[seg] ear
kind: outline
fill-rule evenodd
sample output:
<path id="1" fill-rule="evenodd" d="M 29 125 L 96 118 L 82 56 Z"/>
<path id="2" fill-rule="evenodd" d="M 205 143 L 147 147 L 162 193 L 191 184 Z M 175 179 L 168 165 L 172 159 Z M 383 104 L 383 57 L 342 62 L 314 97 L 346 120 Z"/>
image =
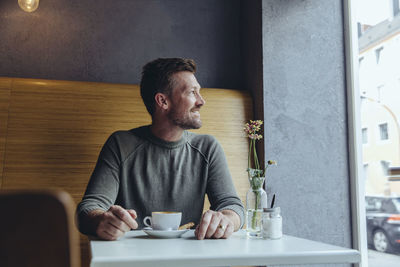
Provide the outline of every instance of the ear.
<path id="1" fill-rule="evenodd" d="M 163 110 L 164 110 L 168 109 L 169 105 L 169 103 L 168 99 L 166 95 L 162 93 L 157 93 L 155 96 L 155 100 L 156 106 L 157 106 Z"/>

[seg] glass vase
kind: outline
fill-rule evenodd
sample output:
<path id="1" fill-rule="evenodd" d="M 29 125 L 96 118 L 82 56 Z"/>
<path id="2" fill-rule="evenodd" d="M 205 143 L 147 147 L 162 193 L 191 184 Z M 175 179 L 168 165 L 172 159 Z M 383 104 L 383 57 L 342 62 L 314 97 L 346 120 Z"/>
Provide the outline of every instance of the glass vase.
<path id="1" fill-rule="evenodd" d="M 262 218 L 263 208 L 267 208 L 267 194 L 262 186 L 265 179 L 264 177 L 256 177 L 252 179 L 258 179 L 253 184 L 251 178 L 250 181 L 251 186 L 246 195 L 246 224 L 247 234 L 249 237 L 260 238 L 262 237 Z"/>

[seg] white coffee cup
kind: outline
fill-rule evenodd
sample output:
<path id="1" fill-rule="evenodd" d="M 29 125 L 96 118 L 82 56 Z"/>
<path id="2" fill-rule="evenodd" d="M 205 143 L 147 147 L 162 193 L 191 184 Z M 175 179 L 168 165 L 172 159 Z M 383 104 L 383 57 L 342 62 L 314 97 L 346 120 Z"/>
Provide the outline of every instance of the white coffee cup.
<path id="1" fill-rule="evenodd" d="M 146 216 L 143 221 L 143 222 L 146 226 L 150 227 L 154 230 L 176 230 L 179 228 L 181 221 L 182 213 L 180 212 L 152 212 L 152 216 Z M 149 221 L 150 223 L 147 222 Z"/>

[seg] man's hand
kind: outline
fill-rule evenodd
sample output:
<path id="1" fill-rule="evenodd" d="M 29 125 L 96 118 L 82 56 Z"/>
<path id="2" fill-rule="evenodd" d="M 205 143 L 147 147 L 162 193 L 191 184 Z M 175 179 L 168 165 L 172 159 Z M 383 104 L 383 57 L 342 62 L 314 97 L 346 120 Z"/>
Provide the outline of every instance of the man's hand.
<path id="1" fill-rule="evenodd" d="M 96 210 L 91 212 L 91 216 L 95 216 L 97 223 L 96 232 L 97 236 L 102 239 L 109 240 L 115 240 L 125 234 L 125 232 L 132 230 L 130 229 L 135 229 L 139 226 L 135 220 L 137 215 L 134 209 L 127 210 L 117 205 L 113 205 L 106 211 L 102 211 Z"/>
<path id="2" fill-rule="evenodd" d="M 195 232 L 195 236 L 200 240 L 207 238 L 216 238 L 214 239 L 224 238 L 225 239 L 232 235 L 233 232 L 238 230 L 240 225 L 240 219 L 238 215 L 234 211 L 228 210 L 224 210 L 220 212 L 213 211 L 208 209 L 203 215 L 199 224 L 196 228 Z"/>

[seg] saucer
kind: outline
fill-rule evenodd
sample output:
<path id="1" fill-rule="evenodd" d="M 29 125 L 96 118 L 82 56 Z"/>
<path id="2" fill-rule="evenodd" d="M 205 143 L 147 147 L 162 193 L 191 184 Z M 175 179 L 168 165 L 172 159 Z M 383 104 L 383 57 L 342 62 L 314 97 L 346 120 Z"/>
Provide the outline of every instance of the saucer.
<path id="1" fill-rule="evenodd" d="M 150 228 L 144 228 L 143 231 L 150 236 L 160 238 L 179 238 L 190 229 L 176 230 L 154 230 Z"/>

